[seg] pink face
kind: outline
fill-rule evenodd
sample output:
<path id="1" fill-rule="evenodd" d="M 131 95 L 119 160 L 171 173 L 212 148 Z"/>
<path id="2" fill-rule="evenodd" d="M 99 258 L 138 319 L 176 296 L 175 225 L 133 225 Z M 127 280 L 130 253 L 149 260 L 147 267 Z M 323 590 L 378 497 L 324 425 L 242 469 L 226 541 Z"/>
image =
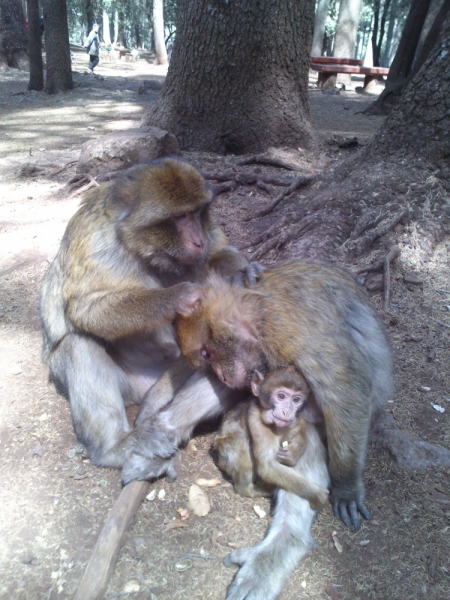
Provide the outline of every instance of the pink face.
<path id="1" fill-rule="evenodd" d="M 177 232 L 178 237 L 184 250 L 184 254 L 178 257 L 178 262 L 184 265 L 189 266 L 197 264 L 205 254 L 208 244 L 203 227 L 201 216 L 201 210 L 191 213 L 187 213 L 183 215 L 175 216 L 172 219 Z"/>
<path id="2" fill-rule="evenodd" d="M 298 390 L 294 390 L 284 387 L 280 387 L 272 391 L 270 399 L 270 406 L 266 407 L 264 401 L 263 405 L 266 409 L 263 413 L 262 419 L 267 424 L 273 424 L 280 428 L 292 426 L 296 420 L 299 412 L 303 407 L 307 399 L 306 395 L 302 392 Z"/>

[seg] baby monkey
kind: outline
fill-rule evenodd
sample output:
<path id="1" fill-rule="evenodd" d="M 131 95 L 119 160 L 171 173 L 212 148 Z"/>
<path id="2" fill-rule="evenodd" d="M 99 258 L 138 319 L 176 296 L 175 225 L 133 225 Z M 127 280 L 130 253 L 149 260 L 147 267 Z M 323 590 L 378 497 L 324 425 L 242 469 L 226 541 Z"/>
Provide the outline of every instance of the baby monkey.
<path id="1" fill-rule="evenodd" d="M 214 446 L 218 453 L 220 468 L 232 477 L 235 489 L 239 494 L 252 497 L 271 494 L 278 487 L 302 497 L 309 501 L 312 509 L 317 510 L 325 506 L 329 499 L 329 491 L 308 479 L 291 467 L 295 466 L 309 444 L 317 444 L 319 439 L 313 423 L 318 423 L 323 420 L 308 384 L 303 376 L 294 367 L 290 366 L 272 371 L 264 378 L 258 370 L 254 372 L 251 383 L 252 392 L 258 398 L 239 404 L 226 415 L 220 429 L 215 437 Z"/>

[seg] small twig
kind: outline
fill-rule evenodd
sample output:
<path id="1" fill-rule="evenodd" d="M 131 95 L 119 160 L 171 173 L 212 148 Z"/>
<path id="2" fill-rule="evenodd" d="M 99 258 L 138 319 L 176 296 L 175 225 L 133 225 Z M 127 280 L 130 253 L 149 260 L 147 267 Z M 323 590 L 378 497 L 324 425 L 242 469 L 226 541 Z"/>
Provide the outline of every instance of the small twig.
<path id="1" fill-rule="evenodd" d="M 393 246 L 388 253 L 384 259 L 383 278 L 383 311 L 388 312 L 390 308 L 391 287 L 390 282 L 390 265 L 391 261 L 395 260 L 400 254 L 400 250 L 399 246 Z"/>
<path id="2" fill-rule="evenodd" d="M 430 317 L 431 319 L 439 324 L 444 327 L 449 328 L 450 328 L 450 325 L 444 323 L 432 317 Z"/>
<path id="3" fill-rule="evenodd" d="M 78 161 L 79 160 L 75 160 L 67 163 L 61 168 L 57 171 L 50 174 L 49 176 L 51 177 L 55 176 L 60 173 L 67 168 L 72 165 L 77 163 Z"/>

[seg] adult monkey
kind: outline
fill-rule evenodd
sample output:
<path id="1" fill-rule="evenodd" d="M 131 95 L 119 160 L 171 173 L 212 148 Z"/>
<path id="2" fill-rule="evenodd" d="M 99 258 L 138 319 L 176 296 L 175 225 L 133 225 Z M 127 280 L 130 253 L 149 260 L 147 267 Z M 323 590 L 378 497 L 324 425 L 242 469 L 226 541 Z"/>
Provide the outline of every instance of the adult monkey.
<path id="1" fill-rule="evenodd" d="M 228 242 L 209 211 L 213 197 L 200 174 L 190 165 L 177 159 L 167 158 L 148 165 L 135 166 L 113 182 L 102 185 L 87 194 L 79 210 L 69 222 L 58 253 L 43 281 L 40 304 L 44 341 L 44 360 L 49 365 L 51 378 L 60 390 L 68 396 L 74 428 L 78 438 L 86 445 L 92 462 L 98 466 L 121 468 L 129 460 L 130 479 L 135 478 L 136 464 L 145 463 L 149 437 L 152 445 L 153 474 L 167 473 L 170 478 L 177 476 L 173 465 L 168 468 L 165 460 L 175 449 L 163 432 L 138 426 L 132 431 L 125 413 L 125 405 L 143 403 L 143 413 L 156 411 L 159 406 L 146 407 L 146 393 L 159 376 L 180 354 L 174 335 L 172 322 L 176 313 L 196 289 L 196 284 L 213 271 L 223 277 L 238 278 L 247 275 L 251 281 L 257 271 Z M 222 390 L 214 395 L 218 413 L 228 409 L 236 395 Z M 184 363 L 175 368 L 183 381 L 191 372 Z"/>
<path id="2" fill-rule="evenodd" d="M 330 499 L 336 516 L 357 530 L 360 526 L 359 513 L 366 519 L 371 517 L 364 503 L 364 487 L 362 479 L 370 423 L 385 406 L 393 391 L 391 354 L 384 330 L 365 293 L 348 272 L 338 268 L 321 264 L 297 261 L 276 267 L 262 274 L 259 282 L 251 290 L 235 289 L 218 280 L 203 290 L 177 321 L 178 340 L 183 354 L 194 369 L 212 369 L 221 381 L 231 388 L 246 388 L 255 369 L 265 372 L 292 364 L 304 375 L 324 416 L 327 440 L 331 481 Z M 171 405 L 154 419 L 153 426 L 180 440 L 189 436 L 196 413 L 184 410 L 188 399 L 176 396 Z M 171 389 L 160 381 L 151 392 L 161 396 Z M 205 411 L 206 400 L 201 400 Z"/>

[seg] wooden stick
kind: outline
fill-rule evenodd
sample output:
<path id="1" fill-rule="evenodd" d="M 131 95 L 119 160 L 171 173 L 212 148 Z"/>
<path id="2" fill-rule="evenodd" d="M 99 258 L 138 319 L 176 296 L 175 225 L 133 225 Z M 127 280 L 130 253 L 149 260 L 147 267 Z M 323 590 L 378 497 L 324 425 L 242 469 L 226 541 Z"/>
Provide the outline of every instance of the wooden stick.
<path id="1" fill-rule="evenodd" d="M 101 600 L 103 597 L 115 568 L 117 558 L 127 530 L 133 519 L 144 495 L 148 492 L 149 481 L 133 481 L 124 487 L 119 497 L 110 512 L 107 520 L 99 536 L 79 587 L 73 600 Z"/>

